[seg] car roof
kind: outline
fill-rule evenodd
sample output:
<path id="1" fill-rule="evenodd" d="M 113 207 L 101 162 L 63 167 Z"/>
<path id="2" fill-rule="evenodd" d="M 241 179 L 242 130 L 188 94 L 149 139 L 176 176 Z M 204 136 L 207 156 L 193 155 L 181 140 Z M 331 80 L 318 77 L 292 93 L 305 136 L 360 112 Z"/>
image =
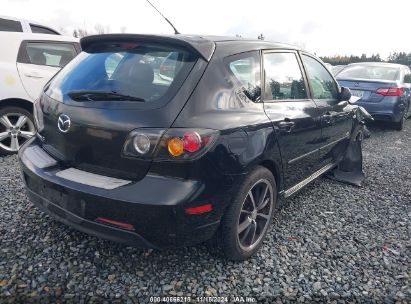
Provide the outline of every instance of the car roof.
<path id="1" fill-rule="evenodd" d="M 300 48 L 294 45 L 277 42 L 270 41 L 257 39 L 252 39 L 239 37 L 227 36 L 202 35 L 184 35 L 178 34 L 180 35 L 175 35 L 173 36 L 178 36 L 182 38 L 183 39 L 187 37 L 188 38 L 192 38 L 203 39 L 211 41 L 218 43 L 219 42 L 228 42 L 249 43 L 255 43 L 267 45 L 271 45 L 283 48 L 285 46 L 289 48 L 299 49 Z"/>
<path id="2" fill-rule="evenodd" d="M 252 50 L 274 48 L 281 48 L 299 50 L 300 48 L 292 45 L 269 41 L 244 39 L 236 37 L 203 35 L 185 35 L 181 34 L 165 35 L 128 34 L 103 34 L 84 37 L 80 41 L 82 49 L 87 51 L 91 49 L 94 45 L 102 42 L 119 41 L 126 41 L 130 39 L 140 39 L 170 42 L 176 43 L 190 48 L 194 50 L 198 53 L 205 59 L 209 61 L 215 50 L 216 46 L 227 54 L 233 54 Z"/>

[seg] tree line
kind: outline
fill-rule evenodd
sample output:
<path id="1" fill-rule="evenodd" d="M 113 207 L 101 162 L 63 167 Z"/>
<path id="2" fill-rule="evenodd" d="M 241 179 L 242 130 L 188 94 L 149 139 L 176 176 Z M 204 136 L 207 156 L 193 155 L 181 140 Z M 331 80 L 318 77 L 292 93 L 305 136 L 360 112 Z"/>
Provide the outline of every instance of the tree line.
<path id="1" fill-rule="evenodd" d="M 341 55 L 320 57 L 324 62 L 329 63 L 333 65 L 346 65 L 351 63 L 362 62 L 383 62 L 396 63 L 411 66 L 411 52 L 407 54 L 406 52 L 395 52 L 390 54 L 386 60 L 383 60 L 378 53 L 376 54 L 372 54 L 369 58 L 365 53 L 360 56 L 351 55 L 349 56 L 346 55 L 342 56 Z"/>

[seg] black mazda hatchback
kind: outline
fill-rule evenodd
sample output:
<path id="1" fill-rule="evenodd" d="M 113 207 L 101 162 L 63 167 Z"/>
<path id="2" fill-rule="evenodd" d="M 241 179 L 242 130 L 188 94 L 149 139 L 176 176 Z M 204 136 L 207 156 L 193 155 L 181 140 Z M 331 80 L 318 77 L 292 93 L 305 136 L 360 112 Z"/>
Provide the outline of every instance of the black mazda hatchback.
<path id="1" fill-rule="evenodd" d="M 338 166 L 351 144 L 361 138 L 360 122 L 355 119 L 355 107 L 347 102 L 350 97 L 349 90 L 339 87 L 334 78 L 318 58 L 293 46 L 261 41 L 249 41 L 230 38 L 175 35 L 171 36 L 113 34 L 86 37 L 81 40 L 82 52 L 49 82 L 33 107 L 38 134 L 20 149 L 19 158 L 29 198 L 36 206 L 60 221 L 79 230 L 99 237 L 140 247 L 165 248 L 192 245 L 215 237 L 228 258 L 241 261 L 255 253 L 262 244 L 273 217 L 284 200 L 316 178 Z"/>

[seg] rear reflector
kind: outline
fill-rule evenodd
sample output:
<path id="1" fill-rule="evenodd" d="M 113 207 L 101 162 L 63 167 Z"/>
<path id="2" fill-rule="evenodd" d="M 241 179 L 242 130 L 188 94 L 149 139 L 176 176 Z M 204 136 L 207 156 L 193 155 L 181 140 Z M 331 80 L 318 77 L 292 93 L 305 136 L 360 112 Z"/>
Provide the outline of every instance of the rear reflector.
<path id="1" fill-rule="evenodd" d="M 193 207 L 185 209 L 185 212 L 188 214 L 200 214 L 208 212 L 212 210 L 212 205 L 210 204 L 204 204 L 206 205 L 196 206 L 198 207 Z"/>
<path id="2" fill-rule="evenodd" d="M 102 217 L 98 217 L 96 220 L 96 221 L 101 222 L 107 224 L 113 225 L 123 229 L 130 230 L 134 231 L 135 230 L 134 226 L 128 223 L 122 222 L 107 218 Z"/>
<path id="3" fill-rule="evenodd" d="M 377 89 L 376 93 L 379 94 L 386 96 L 399 96 L 403 93 L 404 89 L 405 88 L 392 87 L 388 87 L 390 88 L 381 88 Z"/>

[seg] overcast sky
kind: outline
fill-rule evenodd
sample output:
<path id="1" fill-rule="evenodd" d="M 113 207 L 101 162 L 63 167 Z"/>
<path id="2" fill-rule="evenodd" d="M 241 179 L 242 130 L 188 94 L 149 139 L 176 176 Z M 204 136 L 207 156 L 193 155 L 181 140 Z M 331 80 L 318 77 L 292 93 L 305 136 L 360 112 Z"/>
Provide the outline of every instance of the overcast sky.
<path id="1" fill-rule="evenodd" d="M 389 1 L 369 0 L 309 0 L 210 0 L 206 1 L 186 0 L 151 0 L 155 5 L 170 19 L 181 33 L 188 34 L 239 35 L 255 38 L 262 32 L 267 40 L 298 44 L 320 56 L 340 54 L 352 54 L 356 55 L 378 53 L 384 58 L 388 56 L 390 52 L 399 51 L 411 52 L 411 0 L 393 0 Z M 153 9 L 145 0 L 68 0 L 64 1 L 48 0 L 0 0 L 0 14 L 43 22 L 58 29 L 64 29 L 65 33 L 71 35 L 75 27 L 85 27 L 92 31 L 97 23 L 109 27 L 111 32 L 120 32 L 122 28 L 131 33 L 155 33 L 166 34 L 173 33 L 171 28 Z"/>

